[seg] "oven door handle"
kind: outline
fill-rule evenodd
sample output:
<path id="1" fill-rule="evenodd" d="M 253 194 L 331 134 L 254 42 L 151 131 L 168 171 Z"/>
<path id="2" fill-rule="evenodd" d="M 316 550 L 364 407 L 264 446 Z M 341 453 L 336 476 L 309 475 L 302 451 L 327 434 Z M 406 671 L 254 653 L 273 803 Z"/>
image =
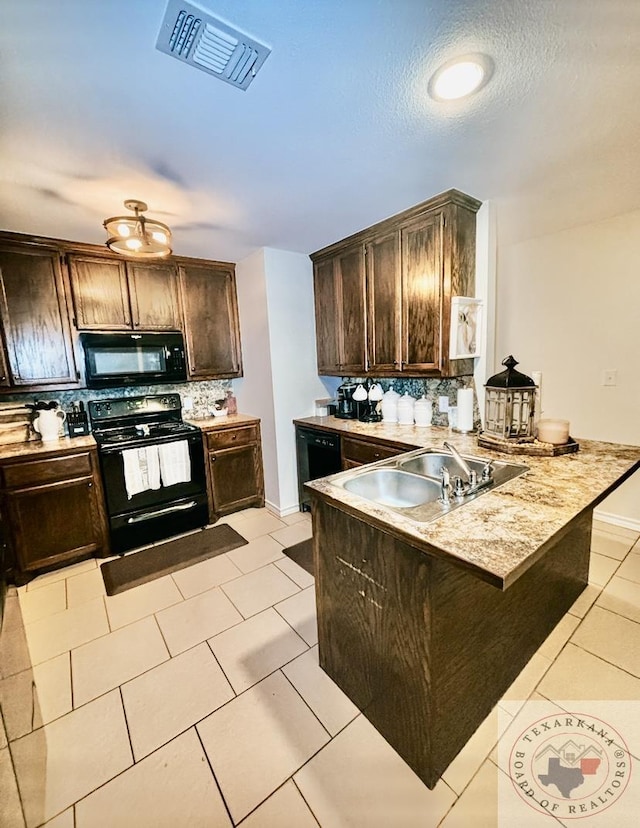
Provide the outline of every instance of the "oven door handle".
<path id="1" fill-rule="evenodd" d="M 197 505 L 197 501 L 189 501 L 189 502 L 164 508 L 162 509 L 133 516 L 127 519 L 127 524 L 133 524 L 156 518 L 160 516 L 176 512 L 189 510 Z"/>

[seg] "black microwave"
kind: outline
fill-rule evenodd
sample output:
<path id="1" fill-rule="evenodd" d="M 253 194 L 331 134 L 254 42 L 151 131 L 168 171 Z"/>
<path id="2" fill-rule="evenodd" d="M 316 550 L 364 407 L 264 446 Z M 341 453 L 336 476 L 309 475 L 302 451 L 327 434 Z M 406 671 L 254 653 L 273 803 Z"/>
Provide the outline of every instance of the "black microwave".
<path id="1" fill-rule="evenodd" d="M 161 384 L 187 381 L 184 341 L 182 334 L 178 332 L 138 333 L 126 333 L 84 333 L 80 335 L 81 344 L 84 350 L 87 387 L 95 389 L 124 386 Z"/>

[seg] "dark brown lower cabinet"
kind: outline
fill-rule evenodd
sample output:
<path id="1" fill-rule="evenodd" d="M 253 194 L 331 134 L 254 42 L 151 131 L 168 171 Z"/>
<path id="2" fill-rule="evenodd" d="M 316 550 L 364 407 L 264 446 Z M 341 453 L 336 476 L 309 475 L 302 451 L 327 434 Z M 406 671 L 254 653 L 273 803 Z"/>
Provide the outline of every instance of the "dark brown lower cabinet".
<path id="1" fill-rule="evenodd" d="M 438 555 L 437 549 L 430 554 L 322 501 L 315 493 L 312 508 L 320 666 L 356 705 L 430 789 L 440 777 L 587 584 L 591 531 L 592 509 L 577 517 L 529 570 L 504 591 Z"/>
<path id="2" fill-rule="evenodd" d="M 252 506 L 262 507 L 264 503 L 264 486 L 259 422 L 255 421 L 249 424 L 237 425 L 230 423 L 228 427 L 220 428 L 204 433 L 208 455 L 207 469 L 210 500 L 210 512 L 214 520 L 224 515 Z"/>
<path id="3" fill-rule="evenodd" d="M 106 556 L 109 552 L 107 524 L 96 449 L 86 449 L 53 454 L 28 455 L 0 462 L 2 508 L 8 542 L 13 561 L 14 576 L 17 583 L 24 583 L 40 570 L 71 563 L 93 556 Z"/>
<path id="4" fill-rule="evenodd" d="M 341 441 L 342 453 L 342 466 L 344 470 L 375 462 L 391 457 L 414 448 L 414 446 L 386 444 L 375 440 L 363 440 L 343 436 Z"/>

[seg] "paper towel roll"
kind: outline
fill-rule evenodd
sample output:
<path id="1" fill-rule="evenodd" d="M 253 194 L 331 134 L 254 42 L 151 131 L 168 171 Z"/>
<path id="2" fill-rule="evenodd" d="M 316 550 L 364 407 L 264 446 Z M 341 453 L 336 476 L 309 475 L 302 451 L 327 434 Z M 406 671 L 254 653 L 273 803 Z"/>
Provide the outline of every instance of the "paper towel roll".
<path id="1" fill-rule="evenodd" d="M 457 429 L 460 431 L 473 431 L 473 412 L 474 392 L 472 388 L 466 389 L 457 390 Z"/>

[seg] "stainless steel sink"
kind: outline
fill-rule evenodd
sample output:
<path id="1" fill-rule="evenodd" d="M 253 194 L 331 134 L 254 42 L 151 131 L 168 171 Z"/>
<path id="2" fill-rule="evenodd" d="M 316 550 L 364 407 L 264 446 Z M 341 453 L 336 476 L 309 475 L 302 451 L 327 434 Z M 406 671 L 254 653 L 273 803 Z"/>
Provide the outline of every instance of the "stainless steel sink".
<path id="1" fill-rule="evenodd" d="M 398 462 L 398 468 L 404 471 L 424 476 L 434 480 L 441 480 L 443 466 L 447 469 L 452 478 L 462 474 L 461 470 L 454 457 L 450 453 L 438 450 L 427 450 L 426 452 L 407 460 Z M 481 479 L 483 470 L 490 462 L 491 472 L 491 482 L 482 489 L 490 490 L 528 471 L 528 466 L 502 461 L 477 458 L 463 455 L 465 461 L 469 467 L 477 473 L 478 479 Z"/>
<path id="2" fill-rule="evenodd" d="M 385 507 L 417 522 L 430 522 L 466 504 L 529 470 L 527 466 L 486 458 L 462 456 L 469 469 L 476 473 L 477 480 L 473 487 L 466 485 L 463 480 L 458 481 L 459 490 L 454 486 L 448 486 L 448 494 L 443 497 L 443 479 L 454 481 L 464 475 L 462 468 L 451 453 L 438 449 L 428 449 L 413 453 L 405 459 L 393 458 L 377 464 L 372 468 L 366 467 L 340 474 L 332 482 L 351 493 L 371 502 Z M 442 468 L 447 470 L 443 476 Z"/>
<path id="3" fill-rule="evenodd" d="M 344 489 L 381 505 L 400 508 L 410 508 L 429 502 L 436 501 L 440 495 L 440 484 L 436 481 L 400 470 L 383 468 L 364 472 L 350 479 L 344 483 Z"/>
<path id="4" fill-rule="evenodd" d="M 433 451 L 399 463 L 399 468 L 405 471 L 418 474 L 439 480 L 441 479 L 441 471 L 443 467 L 446 467 L 452 477 L 461 474 L 460 468 L 451 454 L 439 451 Z M 479 477 L 487 462 L 466 457 L 465 460 L 471 469 L 475 470 Z"/>

